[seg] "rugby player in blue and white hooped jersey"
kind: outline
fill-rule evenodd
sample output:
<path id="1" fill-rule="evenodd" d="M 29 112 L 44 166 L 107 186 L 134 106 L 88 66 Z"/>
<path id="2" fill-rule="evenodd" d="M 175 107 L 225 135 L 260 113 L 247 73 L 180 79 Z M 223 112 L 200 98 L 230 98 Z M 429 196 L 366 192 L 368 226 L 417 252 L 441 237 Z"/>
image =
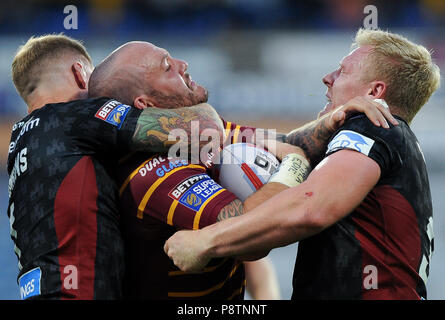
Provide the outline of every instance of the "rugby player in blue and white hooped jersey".
<path id="1" fill-rule="evenodd" d="M 268 194 L 273 197 L 255 209 L 255 214 L 246 214 L 197 231 L 180 231 L 167 241 L 164 249 L 182 270 L 199 270 L 208 259 L 215 257 L 251 254 L 300 241 L 293 277 L 293 299 L 427 299 L 426 285 L 433 248 L 432 203 L 425 161 L 418 142 L 409 125 L 416 114 L 440 85 L 440 69 L 433 63 L 430 53 L 424 47 L 411 42 L 402 36 L 378 30 L 359 30 L 355 39 L 356 49 L 342 60 L 338 69 L 322 78 L 327 88 L 328 103 L 322 114 L 358 95 L 385 100 L 401 125 L 385 130 L 373 126 L 362 116 L 351 117 L 332 137 L 324 158 L 314 169 L 304 183 L 292 188 L 273 182 L 264 186 L 261 195 Z M 258 193 L 253 195 L 260 202 L 267 200 Z"/>

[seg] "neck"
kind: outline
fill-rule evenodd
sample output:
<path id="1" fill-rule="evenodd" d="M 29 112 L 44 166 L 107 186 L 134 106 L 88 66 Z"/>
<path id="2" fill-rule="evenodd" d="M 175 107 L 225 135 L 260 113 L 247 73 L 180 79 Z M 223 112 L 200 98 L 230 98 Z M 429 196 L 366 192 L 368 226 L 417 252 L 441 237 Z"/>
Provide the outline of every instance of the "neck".
<path id="1" fill-rule="evenodd" d="M 396 106 L 389 106 L 390 111 L 392 115 L 397 116 L 404 120 L 406 123 L 410 124 L 412 120 L 413 119 L 408 119 L 408 118 L 404 112 L 399 108 Z"/>
<path id="2" fill-rule="evenodd" d="M 30 95 L 27 100 L 28 104 L 28 114 L 35 110 L 40 108 L 47 104 L 54 103 L 58 103 L 67 102 L 80 99 L 85 99 L 89 96 L 86 90 L 79 90 L 75 91 L 69 90 L 61 90 L 58 92 L 52 92 L 48 91 L 42 92 L 36 92 Z M 65 92 L 60 94 L 60 91 Z"/>

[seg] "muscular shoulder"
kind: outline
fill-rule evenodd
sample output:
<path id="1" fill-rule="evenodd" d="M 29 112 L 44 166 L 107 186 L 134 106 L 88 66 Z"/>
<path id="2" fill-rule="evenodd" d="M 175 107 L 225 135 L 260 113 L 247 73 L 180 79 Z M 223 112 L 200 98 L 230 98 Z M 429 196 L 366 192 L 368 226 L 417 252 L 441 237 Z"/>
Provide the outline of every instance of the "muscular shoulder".
<path id="1" fill-rule="evenodd" d="M 361 114 L 352 117 L 347 120 L 344 125 L 333 134 L 328 146 L 326 154 L 329 155 L 343 149 L 353 150 L 361 153 L 375 160 L 380 166 L 383 171 L 389 170 L 401 165 L 401 155 L 404 151 L 406 147 L 406 135 L 410 131 L 408 126 L 401 118 L 397 127 L 390 124 L 390 129 L 375 126 L 366 116 Z"/>
<path id="2" fill-rule="evenodd" d="M 337 130 L 332 136 L 328 148 L 328 152 L 333 152 L 336 148 L 348 146 L 350 149 L 361 145 L 361 148 L 354 148 L 358 151 L 365 153 L 372 148 L 373 144 L 377 142 L 393 149 L 398 149 L 402 147 L 404 138 L 409 127 L 403 120 L 399 119 L 399 126 L 393 126 L 391 123 L 389 129 L 375 126 L 365 115 L 360 114 L 352 117 L 347 120 L 344 125 Z"/>
<path id="3" fill-rule="evenodd" d="M 390 123 L 389 122 L 390 128 L 386 129 L 382 127 L 375 126 L 364 114 L 360 114 L 352 117 L 348 119 L 345 123 L 337 132 L 342 130 L 347 129 L 359 132 L 365 134 L 387 140 L 395 139 L 399 139 L 403 137 L 404 133 L 409 127 L 406 122 L 401 119 L 397 117 L 399 121 L 399 125 L 395 126 Z"/>
<path id="4" fill-rule="evenodd" d="M 95 98 L 81 99 L 70 101 L 69 102 L 53 103 L 45 105 L 44 108 L 50 107 L 63 109 L 66 108 L 74 108 L 87 107 L 91 106 L 91 107 L 103 105 L 104 103 L 113 99 L 105 97 L 98 97 L 100 98 Z"/>

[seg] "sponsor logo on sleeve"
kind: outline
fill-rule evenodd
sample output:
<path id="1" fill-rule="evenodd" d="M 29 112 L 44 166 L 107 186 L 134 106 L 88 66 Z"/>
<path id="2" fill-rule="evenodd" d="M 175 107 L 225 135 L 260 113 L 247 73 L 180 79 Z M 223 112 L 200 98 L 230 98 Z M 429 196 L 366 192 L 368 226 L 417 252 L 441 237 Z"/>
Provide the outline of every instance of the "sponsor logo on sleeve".
<path id="1" fill-rule="evenodd" d="M 96 112 L 95 117 L 107 122 L 115 126 L 120 129 L 125 118 L 127 114 L 131 107 L 127 105 L 121 103 L 115 100 L 110 100 L 104 105 Z"/>
<path id="2" fill-rule="evenodd" d="M 212 179 L 206 174 L 198 174 L 190 177 L 184 180 L 174 187 L 168 194 L 172 199 L 176 200 L 183 205 L 194 211 L 199 211 L 202 206 L 210 197 L 223 188 Z"/>
<path id="3" fill-rule="evenodd" d="M 342 130 L 335 136 L 329 144 L 327 150 L 326 154 L 342 149 L 348 149 L 357 151 L 367 156 L 369 153 L 375 141 L 359 133 L 349 130 Z"/>
<path id="4" fill-rule="evenodd" d="M 22 300 L 41 294 L 41 289 L 40 285 L 41 279 L 41 271 L 40 266 L 29 271 L 22 275 L 19 279 L 19 285 L 21 298 Z"/>

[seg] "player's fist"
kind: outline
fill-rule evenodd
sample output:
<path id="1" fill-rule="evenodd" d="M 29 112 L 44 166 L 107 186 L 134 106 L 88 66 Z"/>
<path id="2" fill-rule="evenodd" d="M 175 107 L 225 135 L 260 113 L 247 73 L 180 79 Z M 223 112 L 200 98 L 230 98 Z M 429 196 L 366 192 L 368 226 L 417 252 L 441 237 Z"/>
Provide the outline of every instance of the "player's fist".
<path id="1" fill-rule="evenodd" d="M 208 263 L 210 259 L 205 256 L 205 242 L 200 237 L 200 231 L 183 230 L 177 232 L 167 240 L 164 246 L 164 250 L 165 252 L 177 267 L 183 271 L 192 273 L 201 271 Z"/>

